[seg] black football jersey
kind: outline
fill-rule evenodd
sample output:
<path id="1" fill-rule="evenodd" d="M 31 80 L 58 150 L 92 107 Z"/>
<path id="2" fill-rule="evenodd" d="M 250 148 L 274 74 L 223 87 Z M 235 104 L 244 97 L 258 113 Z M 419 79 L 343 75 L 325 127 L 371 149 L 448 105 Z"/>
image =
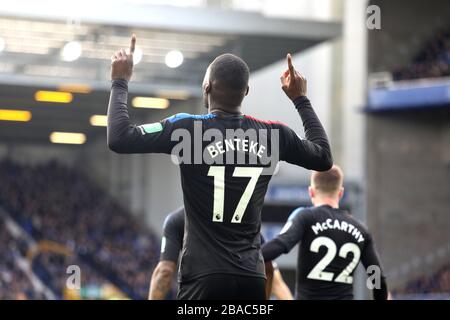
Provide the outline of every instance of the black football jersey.
<path id="1" fill-rule="evenodd" d="M 182 249 L 183 245 L 184 232 L 185 216 L 185 212 L 184 207 L 181 207 L 176 210 L 170 213 L 166 218 L 163 224 L 163 235 L 161 241 L 160 261 L 170 261 L 176 263 L 178 262 L 179 255 Z M 265 242 L 265 240 L 261 233 L 261 242 L 262 246 Z"/>
<path id="2" fill-rule="evenodd" d="M 306 139 L 302 139 L 291 129 L 282 123 L 259 120 L 247 115 L 216 112 L 203 115 L 177 114 L 159 122 L 137 126 L 130 123 L 127 108 L 127 83 L 123 80 L 113 81 L 108 112 L 108 143 L 111 150 L 120 153 L 162 153 L 171 154 L 173 161 L 179 164 L 186 216 L 183 246 L 180 262 L 180 281 L 186 281 L 212 274 L 219 273 L 258 277 L 265 277 L 264 264 L 260 249 L 260 239 L 261 211 L 268 184 L 278 161 L 284 161 L 313 170 L 328 170 L 332 164 L 331 152 L 325 132 L 306 97 L 297 98 L 294 103 L 303 121 Z"/>
<path id="3" fill-rule="evenodd" d="M 185 216 L 185 212 L 184 207 L 181 207 L 176 210 L 168 215 L 165 220 L 163 226 L 163 235 L 161 240 L 161 244 L 160 261 L 171 261 L 177 264 L 179 257 L 183 244 L 184 230 Z"/>
<path id="4" fill-rule="evenodd" d="M 289 252 L 295 245 L 299 243 L 296 295 L 298 299 L 353 299 L 353 275 L 360 260 L 366 268 L 371 265 L 381 267 L 372 238 L 366 228 L 346 211 L 333 208 L 327 205 L 317 207 L 296 209 L 290 216 L 280 233 L 275 239 L 282 242 L 285 247 L 285 252 Z"/>

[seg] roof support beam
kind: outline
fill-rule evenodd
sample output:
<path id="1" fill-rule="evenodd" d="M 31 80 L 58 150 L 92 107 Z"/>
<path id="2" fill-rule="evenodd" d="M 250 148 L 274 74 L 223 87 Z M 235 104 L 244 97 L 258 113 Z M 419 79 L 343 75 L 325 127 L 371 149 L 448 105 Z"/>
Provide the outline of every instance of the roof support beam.
<path id="1" fill-rule="evenodd" d="M 230 11 L 208 8 L 184 8 L 164 6 L 140 5 L 126 4 L 120 1 L 97 1 L 75 2 L 44 0 L 36 1 L 16 0 L 4 3 L 0 8 L 0 16 L 29 18 L 58 21 L 77 21 L 81 23 L 100 24 L 172 31 L 216 34 L 251 35 L 258 35 L 287 38 L 296 38 L 320 40 L 324 40 L 339 36 L 341 32 L 341 22 L 329 22 L 271 18 L 258 13 L 238 11 Z"/>

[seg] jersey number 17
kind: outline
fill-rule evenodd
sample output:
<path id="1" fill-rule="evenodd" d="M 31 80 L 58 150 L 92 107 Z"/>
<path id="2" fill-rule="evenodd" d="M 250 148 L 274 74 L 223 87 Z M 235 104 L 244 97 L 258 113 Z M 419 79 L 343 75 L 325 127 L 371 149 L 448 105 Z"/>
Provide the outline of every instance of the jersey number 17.
<path id="1" fill-rule="evenodd" d="M 231 223 L 241 223 L 243 216 L 256 186 L 257 181 L 262 172 L 263 168 L 253 167 L 236 167 L 233 173 L 233 177 L 249 177 L 250 179 L 239 202 L 231 219 Z M 213 220 L 215 222 L 223 222 L 224 203 L 225 191 L 225 166 L 211 166 L 207 175 L 214 177 L 214 187 Z"/>

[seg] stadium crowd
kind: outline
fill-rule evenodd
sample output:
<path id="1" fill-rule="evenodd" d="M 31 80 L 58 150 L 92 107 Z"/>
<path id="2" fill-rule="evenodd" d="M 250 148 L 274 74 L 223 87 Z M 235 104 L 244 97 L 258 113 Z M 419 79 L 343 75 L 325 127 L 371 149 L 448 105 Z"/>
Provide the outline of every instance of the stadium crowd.
<path id="1" fill-rule="evenodd" d="M 422 294 L 445 293 L 450 294 L 450 264 L 449 264 L 442 267 L 435 273 L 431 275 L 423 275 L 419 277 L 408 282 L 405 287 L 394 293 L 399 294 L 415 294 L 419 293 Z"/>
<path id="2" fill-rule="evenodd" d="M 24 245 L 19 241 L 13 238 L 7 230 L 3 219 L 0 219 L 0 300 L 13 300 L 36 299 L 42 299 L 44 297 L 36 292 L 31 282 L 27 276 L 18 266 L 15 260 L 17 255 L 20 255 Z"/>
<path id="3" fill-rule="evenodd" d="M 435 36 L 426 42 L 423 47 L 415 57 L 411 63 L 404 67 L 396 68 L 393 72 L 393 76 L 394 80 L 404 80 L 424 78 L 433 78 L 450 76 L 450 30 L 442 30 L 437 32 Z"/>
<path id="4" fill-rule="evenodd" d="M 80 282 L 81 288 L 101 288 L 102 286 L 110 283 L 107 279 L 89 265 L 83 262 L 80 258 L 75 255 L 71 255 L 59 254 L 55 252 L 39 252 L 34 258 L 32 262 L 33 272 L 48 286 L 59 299 L 64 298 L 66 284 L 68 277 L 72 272 L 68 273 L 67 270 L 68 266 L 77 265 L 80 269 Z"/>
<path id="5" fill-rule="evenodd" d="M 146 298 L 148 291 L 148 279 L 157 259 L 159 246 L 157 238 L 146 228 L 116 203 L 104 192 L 78 171 L 67 168 L 55 162 L 33 167 L 23 166 L 4 160 L 0 165 L 0 204 L 6 208 L 17 222 L 36 240 L 49 240 L 66 246 L 94 268 L 104 275 L 132 298 Z M 59 269 L 52 267 L 59 259 L 41 258 L 40 267 L 47 266 L 50 276 L 55 277 L 54 282 L 61 286 L 61 281 L 57 279 Z"/>

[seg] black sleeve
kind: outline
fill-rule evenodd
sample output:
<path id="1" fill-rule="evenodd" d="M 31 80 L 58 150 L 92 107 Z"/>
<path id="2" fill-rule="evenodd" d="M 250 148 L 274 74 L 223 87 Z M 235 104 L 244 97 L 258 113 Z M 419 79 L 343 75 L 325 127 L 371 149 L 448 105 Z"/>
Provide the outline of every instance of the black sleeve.
<path id="1" fill-rule="evenodd" d="M 329 170 L 332 166 L 333 162 L 330 147 L 326 133 L 321 123 L 313 109 L 308 98 L 303 96 L 294 100 L 295 106 L 303 122 L 306 139 L 301 139 L 293 130 L 286 126 L 281 125 L 281 150 L 280 159 L 292 164 L 298 165 L 311 170 L 324 171 Z"/>
<path id="2" fill-rule="evenodd" d="M 182 207 L 174 212 L 168 215 L 164 223 L 163 228 L 163 236 L 162 240 L 161 247 L 160 261 L 172 261 L 177 263 L 179 255 L 183 245 L 184 227 L 184 207 Z"/>
<path id="3" fill-rule="evenodd" d="M 361 258 L 361 261 L 366 270 L 371 266 L 375 266 L 379 268 L 380 272 L 380 286 L 373 289 L 373 296 L 374 300 L 387 300 L 388 294 L 388 290 L 384 273 L 381 265 L 380 260 L 373 241 L 371 234 L 367 233 L 364 247 Z"/>
<path id="4" fill-rule="evenodd" d="M 281 254 L 285 253 L 285 246 L 279 239 L 275 238 L 270 241 L 265 243 L 262 247 L 262 254 L 265 262 L 271 261 L 277 259 Z"/>
<path id="5" fill-rule="evenodd" d="M 279 235 L 270 241 L 265 243 L 262 248 L 263 257 L 265 261 L 270 261 L 275 259 L 284 253 L 288 253 L 292 248 L 302 240 L 305 228 L 306 222 L 306 213 L 297 210 L 292 213 Z"/>
<path id="6" fill-rule="evenodd" d="M 121 79 L 112 81 L 111 93 L 108 107 L 107 136 L 108 145 L 111 150 L 118 153 L 170 153 L 174 144 L 171 140 L 171 134 L 176 125 L 167 119 L 159 122 L 137 126 L 131 123 L 128 112 L 127 104 L 128 94 L 128 84 L 126 80 Z"/>

